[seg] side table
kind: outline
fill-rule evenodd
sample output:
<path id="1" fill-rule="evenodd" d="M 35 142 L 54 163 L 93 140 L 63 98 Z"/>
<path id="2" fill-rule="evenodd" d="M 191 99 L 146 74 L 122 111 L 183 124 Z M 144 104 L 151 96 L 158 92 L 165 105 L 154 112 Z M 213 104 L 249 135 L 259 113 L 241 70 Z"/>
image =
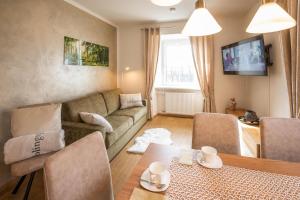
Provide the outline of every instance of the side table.
<path id="1" fill-rule="evenodd" d="M 242 138 L 244 142 L 248 148 L 251 153 L 253 157 L 260 157 L 260 147 L 261 143 L 260 130 L 259 125 L 255 125 L 249 124 L 244 123 L 239 120 L 240 123 L 242 128 L 243 133 L 242 134 Z M 237 117 L 237 118 L 240 116 L 244 116 L 244 115 L 247 110 L 242 108 L 238 108 L 234 110 L 229 109 L 231 108 L 226 108 L 225 113 L 227 114 L 231 114 Z"/>

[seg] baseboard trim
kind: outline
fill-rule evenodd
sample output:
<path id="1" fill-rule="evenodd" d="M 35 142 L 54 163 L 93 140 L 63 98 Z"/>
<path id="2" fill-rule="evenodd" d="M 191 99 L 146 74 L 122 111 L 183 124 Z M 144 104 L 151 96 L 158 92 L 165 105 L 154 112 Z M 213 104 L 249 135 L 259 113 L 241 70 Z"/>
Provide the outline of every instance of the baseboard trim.
<path id="1" fill-rule="evenodd" d="M 173 117 L 186 118 L 193 118 L 194 116 L 195 115 L 190 115 L 180 114 L 166 113 L 159 113 L 156 115 L 167 116 Z"/>

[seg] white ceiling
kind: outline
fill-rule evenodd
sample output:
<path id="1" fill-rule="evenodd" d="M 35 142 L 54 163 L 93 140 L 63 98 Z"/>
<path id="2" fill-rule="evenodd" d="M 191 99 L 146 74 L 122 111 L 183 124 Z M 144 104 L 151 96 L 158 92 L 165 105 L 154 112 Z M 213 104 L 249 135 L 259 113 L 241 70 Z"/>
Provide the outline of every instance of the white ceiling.
<path id="1" fill-rule="evenodd" d="M 84 8 L 100 16 L 113 23 L 118 25 L 124 23 L 146 23 L 165 22 L 185 20 L 189 17 L 194 9 L 194 4 L 196 0 L 184 0 L 179 4 L 175 6 L 176 10 L 175 12 L 170 12 L 168 7 L 160 7 L 152 4 L 150 0 L 65 0 L 68 2 L 72 2 L 79 5 Z M 260 1 L 258 0 L 205 0 L 206 6 L 214 15 L 223 16 L 237 16 L 245 14 L 254 6 Z"/>

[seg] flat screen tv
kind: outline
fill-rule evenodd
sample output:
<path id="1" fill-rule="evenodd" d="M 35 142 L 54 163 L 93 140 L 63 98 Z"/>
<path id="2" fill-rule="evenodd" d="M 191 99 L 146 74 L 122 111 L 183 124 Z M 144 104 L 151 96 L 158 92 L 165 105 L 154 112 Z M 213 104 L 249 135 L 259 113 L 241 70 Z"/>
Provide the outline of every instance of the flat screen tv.
<path id="1" fill-rule="evenodd" d="M 263 76 L 267 76 L 268 74 L 266 61 L 265 54 L 265 49 L 263 35 L 259 35 L 236 43 L 235 43 L 222 47 L 222 52 L 223 68 L 224 74 L 235 75 L 244 75 Z"/>

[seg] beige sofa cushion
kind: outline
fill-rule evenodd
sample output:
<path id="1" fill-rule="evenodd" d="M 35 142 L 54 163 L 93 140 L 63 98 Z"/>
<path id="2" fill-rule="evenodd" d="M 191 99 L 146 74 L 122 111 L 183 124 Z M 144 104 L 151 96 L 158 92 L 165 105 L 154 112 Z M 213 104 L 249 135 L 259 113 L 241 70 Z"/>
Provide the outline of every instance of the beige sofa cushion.
<path id="1" fill-rule="evenodd" d="M 115 111 L 115 112 L 111 114 L 117 116 L 128 116 L 133 118 L 135 124 L 138 120 L 139 120 L 145 115 L 147 114 L 147 107 L 145 106 L 142 107 L 137 107 L 125 109 Z"/>
<path id="2" fill-rule="evenodd" d="M 112 126 L 114 130 L 113 132 L 107 134 L 106 137 L 106 146 L 107 148 L 111 146 L 113 144 L 130 129 L 133 125 L 133 120 L 131 117 L 125 116 L 115 116 L 111 115 L 107 117 L 107 119 L 110 123 Z"/>
<path id="3" fill-rule="evenodd" d="M 41 133 L 50 132 L 59 132 L 61 128 L 61 104 L 50 104 L 46 105 L 32 107 L 29 107 L 16 109 L 12 111 L 11 122 L 11 132 L 14 137 L 22 136 L 24 135 Z"/>
<path id="4" fill-rule="evenodd" d="M 106 91 L 102 93 L 107 107 L 108 115 L 109 115 L 120 108 L 120 96 L 121 90 L 119 89 L 116 89 L 112 90 Z"/>
<path id="5" fill-rule="evenodd" d="M 63 104 L 63 119 L 67 121 L 80 122 L 81 122 L 81 119 L 79 114 L 80 112 L 84 112 L 95 113 L 105 117 L 107 116 L 107 110 L 105 102 L 103 97 L 101 93 L 96 93 L 83 98 L 67 102 Z"/>

